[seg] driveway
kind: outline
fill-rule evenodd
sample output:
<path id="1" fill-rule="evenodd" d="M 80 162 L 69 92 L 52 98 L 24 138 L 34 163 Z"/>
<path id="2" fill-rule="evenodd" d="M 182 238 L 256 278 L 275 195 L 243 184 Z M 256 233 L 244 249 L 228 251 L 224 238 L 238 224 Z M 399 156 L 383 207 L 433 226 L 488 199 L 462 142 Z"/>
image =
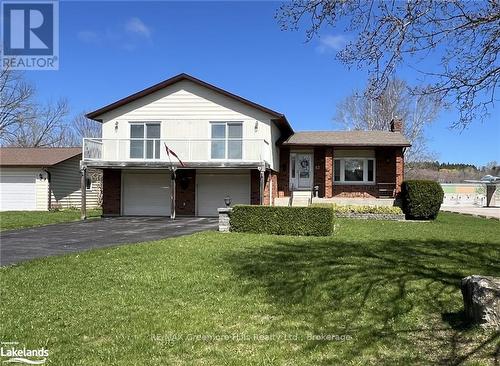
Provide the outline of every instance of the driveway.
<path id="1" fill-rule="evenodd" d="M 459 205 L 455 206 L 441 206 L 441 210 L 444 211 L 459 213 L 482 217 L 487 218 L 500 219 L 500 207 L 496 206 L 497 207 L 489 207 L 467 206 L 462 206 Z"/>
<path id="2" fill-rule="evenodd" d="M 217 226 L 217 218 L 180 218 L 173 220 L 162 217 L 120 217 L 118 218 L 108 218 L 50 225 L 34 228 L 6 231 L 0 233 L 0 265 L 2 266 L 42 257 L 51 256 L 128 243 L 135 243 L 179 236 L 206 230 L 215 230 Z"/>

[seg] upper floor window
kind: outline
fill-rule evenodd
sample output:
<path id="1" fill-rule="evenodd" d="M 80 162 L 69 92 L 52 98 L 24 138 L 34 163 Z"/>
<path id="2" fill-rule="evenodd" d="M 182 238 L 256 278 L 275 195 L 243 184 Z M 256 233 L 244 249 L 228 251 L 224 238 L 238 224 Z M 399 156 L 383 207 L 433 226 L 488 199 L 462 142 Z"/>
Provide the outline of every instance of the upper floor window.
<path id="1" fill-rule="evenodd" d="M 242 159 L 242 148 L 243 142 L 242 122 L 213 122 L 211 125 L 211 159 Z"/>
<path id="2" fill-rule="evenodd" d="M 154 123 L 144 122 L 138 123 L 134 122 L 130 124 L 130 158 L 137 159 L 160 159 L 160 123 Z"/>
<path id="3" fill-rule="evenodd" d="M 334 181 L 342 183 L 374 183 L 375 179 L 375 159 L 371 158 L 339 158 L 334 160 Z"/>

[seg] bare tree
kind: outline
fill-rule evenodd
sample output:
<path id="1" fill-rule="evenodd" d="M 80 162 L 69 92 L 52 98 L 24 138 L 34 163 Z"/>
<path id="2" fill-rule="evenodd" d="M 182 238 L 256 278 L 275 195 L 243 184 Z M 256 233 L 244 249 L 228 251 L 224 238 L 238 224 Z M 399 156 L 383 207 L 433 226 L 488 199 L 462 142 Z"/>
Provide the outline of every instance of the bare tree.
<path id="1" fill-rule="evenodd" d="M 388 130 L 390 121 L 396 118 L 401 118 L 404 122 L 403 133 L 412 145 L 405 153 L 405 157 L 408 162 L 432 160 L 433 154 L 428 150 L 426 137 L 424 133 L 425 127 L 435 121 L 441 106 L 438 98 L 433 95 L 416 95 L 411 92 L 411 88 L 405 81 L 393 78 L 389 82 L 383 93 L 372 98 L 368 91 L 360 92 L 356 91 L 338 104 L 334 121 L 341 124 L 344 128 L 358 130 Z"/>
<path id="2" fill-rule="evenodd" d="M 70 131 L 65 121 L 65 118 L 69 111 L 68 105 L 65 100 L 61 100 L 54 104 L 50 103 L 44 106 L 33 103 L 26 111 L 17 117 L 12 129 L 12 133 L 5 136 L 4 141 L 8 146 L 31 147 L 57 147 L 66 145 L 68 135 Z"/>
<path id="3" fill-rule="evenodd" d="M 101 130 L 102 124 L 93 120 L 89 119 L 85 116 L 85 113 L 81 113 L 74 118 L 72 123 L 74 132 L 79 139 L 81 144 L 81 139 L 85 137 L 94 138 L 101 138 Z"/>
<path id="4" fill-rule="evenodd" d="M 348 66 L 366 67 L 370 73 L 369 95 L 382 94 L 398 66 L 404 63 L 422 74 L 429 83 L 427 87 L 414 90 L 419 95 L 436 95 L 444 104 L 455 104 L 460 113 L 460 119 L 451 125 L 465 127 L 475 118 L 487 116 L 497 98 L 495 94 L 500 80 L 500 68 L 498 57 L 500 46 L 500 4 L 498 0 L 479 1 L 457 0 L 452 1 L 432 0 L 394 1 L 368 0 L 293 0 L 282 4 L 276 16 L 282 29 L 298 29 L 304 21 L 309 23 L 306 32 L 307 41 L 312 39 L 325 24 L 334 29 L 340 26 L 354 39 L 336 54 L 338 59 Z M 433 54 L 440 58 L 440 64 L 420 70 L 427 63 L 419 63 L 424 60 L 428 61 Z"/>
<path id="5" fill-rule="evenodd" d="M 0 71 L 0 142 L 8 136 L 12 137 L 15 132 L 18 121 L 28 114 L 32 107 L 32 98 L 34 94 L 34 90 L 32 86 L 24 81 L 23 75 L 19 72 L 5 68 Z"/>

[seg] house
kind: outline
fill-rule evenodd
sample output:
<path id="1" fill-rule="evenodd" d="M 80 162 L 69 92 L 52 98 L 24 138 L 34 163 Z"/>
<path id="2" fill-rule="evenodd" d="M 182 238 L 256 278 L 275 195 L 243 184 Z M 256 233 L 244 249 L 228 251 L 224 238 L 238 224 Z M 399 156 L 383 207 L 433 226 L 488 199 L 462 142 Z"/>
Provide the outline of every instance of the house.
<path id="1" fill-rule="evenodd" d="M 21 210 L 38 210 L 42 211 L 57 208 L 79 208 L 81 203 L 81 183 L 80 162 L 82 154 L 81 148 L 0 148 L 0 211 Z M 86 202 L 89 207 L 98 207 L 100 203 L 100 181 L 97 174 L 89 174 L 85 181 L 87 198 Z"/>
<path id="2" fill-rule="evenodd" d="M 111 216 L 128 215 L 186 215 L 209 216 L 217 215 L 217 209 L 224 206 L 224 198 L 229 197 L 233 204 L 292 204 L 291 196 L 311 195 L 316 186 L 315 194 L 326 199 L 338 197 L 394 197 L 398 194 L 403 177 L 404 149 L 410 145 L 401 133 L 402 121 L 393 121 L 389 131 L 294 132 L 284 115 L 188 75 L 181 74 L 89 113 L 87 117 L 102 123 L 102 138 L 84 138 L 82 167 L 103 169 L 103 214 Z"/>

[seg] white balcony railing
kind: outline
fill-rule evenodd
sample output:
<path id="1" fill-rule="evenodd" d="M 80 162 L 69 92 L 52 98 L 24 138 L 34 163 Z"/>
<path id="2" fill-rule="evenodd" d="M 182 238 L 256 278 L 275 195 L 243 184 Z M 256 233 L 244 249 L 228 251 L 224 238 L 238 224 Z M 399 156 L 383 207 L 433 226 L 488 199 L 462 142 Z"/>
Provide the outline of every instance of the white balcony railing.
<path id="1" fill-rule="evenodd" d="M 269 143 L 263 139 L 146 139 L 137 138 L 125 139 L 83 138 L 83 161 L 119 162 L 168 162 L 169 158 L 165 148 L 165 144 L 172 151 L 184 162 L 246 162 L 269 162 L 271 158 L 271 152 Z M 171 156 L 172 161 L 176 162 L 175 158 Z"/>

